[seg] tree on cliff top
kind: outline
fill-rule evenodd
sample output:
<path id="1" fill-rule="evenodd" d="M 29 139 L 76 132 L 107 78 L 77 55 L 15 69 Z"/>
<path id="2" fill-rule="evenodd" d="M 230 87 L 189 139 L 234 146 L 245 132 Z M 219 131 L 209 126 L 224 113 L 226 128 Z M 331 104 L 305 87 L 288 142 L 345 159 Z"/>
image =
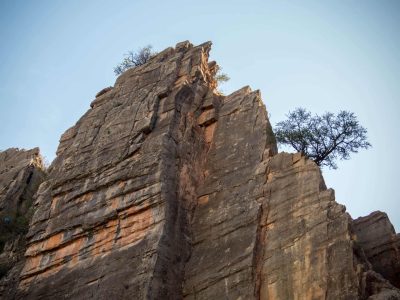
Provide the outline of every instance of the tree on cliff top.
<path id="1" fill-rule="evenodd" d="M 307 157 L 311 159 L 319 166 L 327 166 L 333 169 L 337 169 L 336 160 L 350 159 L 350 153 L 357 153 L 360 148 L 368 149 L 371 145 L 367 140 L 367 130 L 360 125 L 354 113 L 346 111 L 341 111 L 336 115 L 332 113 L 328 112 L 321 116 L 317 115 L 312 116 L 311 113 L 302 108 L 298 108 L 291 112 L 287 116 L 287 120 L 277 123 L 275 129 L 275 133 L 278 143 L 293 147 L 296 151 L 304 153 Z"/>
<path id="2" fill-rule="evenodd" d="M 114 68 L 114 72 L 116 76 L 117 76 L 125 72 L 126 70 L 140 66 L 144 64 L 157 54 L 157 52 L 153 51 L 151 45 L 150 45 L 140 48 L 136 52 L 130 51 L 124 55 L 124 60 Z M 217 71 L 215 77 L 218 86 L 230 80 L 229 76 L 225 73 L 223 73 L 221 67 L 217 66 Z"/>
<path id="3" fill-rule="evenodd" d="M 138 50 L 137 52 L 129 51 L 125 56 L 122 62 L 119 64 L 114 68 L 114 72 L 117 76 L 121 74 L 127 70 L 144 64 L 157 54 L 156 52 L 152 51 L 152 47 L 153 46 L 149 45 L 139 49 Z"/>

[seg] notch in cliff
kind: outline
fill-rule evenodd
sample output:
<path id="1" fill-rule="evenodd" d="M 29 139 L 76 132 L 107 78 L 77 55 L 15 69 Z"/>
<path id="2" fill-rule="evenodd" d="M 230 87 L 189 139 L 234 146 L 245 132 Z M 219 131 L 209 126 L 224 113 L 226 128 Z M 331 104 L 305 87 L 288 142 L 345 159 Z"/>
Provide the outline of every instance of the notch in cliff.
<path id="1" fill-rule="evenodd" d="M 333 190 L 327 189 L 318 166 L 300 154 L 278 153 L 275 139 L 260 92 L 245 87 L 227 96 L 221 95 L 216 89 L 215 75 L 217 64 L 208 60 L 211 42 L 195 46 L 186 41 L 161 52 L 144 65 L 128 70 L 117 79 L 115 85 L 100 91 L 82 118 L 61 136 L 56 158 L 49 171 L 48 178 L 36 192 L 35 211 L 27 238 L 26 260 L 19 278 L 17 299 L 265 299 L 365 299 L 369 297 L 400 297 L 392 279 L 379 274 L 379 264 L 369 262 L 368 242 L 361 235 L 343 206 L 335 202 Z"/>

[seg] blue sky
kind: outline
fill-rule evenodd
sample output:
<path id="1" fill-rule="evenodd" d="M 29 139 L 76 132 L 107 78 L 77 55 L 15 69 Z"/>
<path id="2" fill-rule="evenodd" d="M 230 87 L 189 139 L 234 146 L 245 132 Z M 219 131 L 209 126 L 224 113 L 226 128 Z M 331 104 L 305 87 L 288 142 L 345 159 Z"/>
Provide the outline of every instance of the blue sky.
<path id="1" fill-rule="evenodd" d="M 372 148 L 354 155 L 349 161 L 338 162 L 339 170 L 323 170 L 327 185 L 335 189 L 337 201 L 345 205 L 354 218 L 377 210 L 386 211 L 397 229 L 400 230 L 400 197 L 397 192 L 397 172 L 400 168 L 399 150 L 400 146 L 400 83 L 400 1 L 343 0 L 339 1 L 147 1 L 60 1 L 8 1 L 0 0 L 0 149 L 11 147 L 31 148 L 38 146 L 50 162 L 54 157 L 60 135 L 75 123 L 88 108 L 96 93 L 103 88 L 114 84 L 113 68 L 127 51 L 150 44 L 158 51 L 187 39 L 196 45 L 209 40 L 213 41 L 212 59 L 216 60 L 232 79 L 222 87 L 226 94 L 247 85 L 261 91 L 273 124 L 283 119 L 288 111 L 300 105 L 316 113 L 330 111 L 349 110 L 355 112 L 363 126 L 367 128 Z"/>

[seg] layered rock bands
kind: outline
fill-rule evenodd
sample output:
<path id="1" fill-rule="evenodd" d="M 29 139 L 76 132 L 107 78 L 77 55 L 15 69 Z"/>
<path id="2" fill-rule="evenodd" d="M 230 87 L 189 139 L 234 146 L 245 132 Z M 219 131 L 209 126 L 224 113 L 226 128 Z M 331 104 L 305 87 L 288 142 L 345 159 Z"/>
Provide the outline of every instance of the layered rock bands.
<path id="1" fill-rule="evenodd" d="M 17 282 L 6 281 L 13 290 L 7 299 L 296 299 L 400 299 L 399 284 L 399 238 L 385 215 L 379 212 L 353 222 L 343 206 L 335 202 L 333 190 L 326 188 L 319 168 L 300 154 L 277 153 L 276 142 L 259 92 L 245 87 L 226 97 L 217 91 L 214 76 L 219 66 L 208 60 L 211 43 L 194 46 L 187 41 L 161 52 L 144 65 L 128 70 L 119 77 L 114 86 L 100 91 L 85 115 L 62 135 L 55 160 L 48 170 L 47 178 L 36 193 L 25 253 Z"/>

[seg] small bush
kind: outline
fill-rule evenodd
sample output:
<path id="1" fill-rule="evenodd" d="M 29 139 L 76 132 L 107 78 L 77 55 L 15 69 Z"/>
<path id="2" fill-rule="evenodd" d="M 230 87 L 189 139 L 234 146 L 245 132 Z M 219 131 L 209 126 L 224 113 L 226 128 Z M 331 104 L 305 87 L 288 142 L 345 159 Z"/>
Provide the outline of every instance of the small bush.
<path id="1" fill-rule="evenodd" d="M 141 48 L 136 52 L 129 51 L 125 56 L 122 62 L 114 68 L 114 72 L 117 76 L 121 74 L 127 70 L 144 64 L 157 54 L 156 52 L 152 51 L 152 47 L 153 46 L 149 45 L 148 46 Z"/>
<path id="2" fill-rule="evenodd" d="M 215 76 L 215 80 L 216 80 L 218 85 L 219 85 L 226 82 L 230 80 L 230 78 L 227 74 L 222 72 L 222 68 L 220 67 L 219 66 L 217 72 Z"/>

